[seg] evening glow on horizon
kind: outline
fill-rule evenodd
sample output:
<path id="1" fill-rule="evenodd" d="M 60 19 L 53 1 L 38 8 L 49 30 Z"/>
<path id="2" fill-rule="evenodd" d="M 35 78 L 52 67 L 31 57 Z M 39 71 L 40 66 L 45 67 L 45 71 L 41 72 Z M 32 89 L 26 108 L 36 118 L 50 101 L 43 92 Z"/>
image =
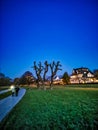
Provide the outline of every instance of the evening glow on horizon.
<path id="1" fill-rule="evenodd" d="M 59 61 L 62 65 L 62 71 L 57 74 L 63 74 L 66 70 L 70 75 L 73 68 L 87 67 L 91 70 L 98 69 L 98 12 L 98 0 L 40 0 L 1 0 L 0 3 L 0 71 L 6 75 L 12 78 L 19 77 L 26 71 L 31 71 L 33 74 L 34 72 L 32 68 L 34 60 L 38 63 L 40 60 L 43 64 L 45 60 L 50 62 L 55 61 Z"/>

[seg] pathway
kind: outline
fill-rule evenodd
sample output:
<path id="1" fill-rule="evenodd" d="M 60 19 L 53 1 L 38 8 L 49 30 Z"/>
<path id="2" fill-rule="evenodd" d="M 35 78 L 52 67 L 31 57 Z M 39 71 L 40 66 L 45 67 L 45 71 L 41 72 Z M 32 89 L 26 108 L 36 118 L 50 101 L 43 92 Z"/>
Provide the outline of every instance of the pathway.
<path id="1" fill-rule="evenodd" d="M 0 100 L 0 123 L 2 120 L 11 110 L 21 99 L 24 95 L 26 91 L 26 90 L 22 88 L 22 89 L 19 90 L 18 96 L 15 96 L 11 97 L 13 96 L 8 96 L 7 98 Z"/>

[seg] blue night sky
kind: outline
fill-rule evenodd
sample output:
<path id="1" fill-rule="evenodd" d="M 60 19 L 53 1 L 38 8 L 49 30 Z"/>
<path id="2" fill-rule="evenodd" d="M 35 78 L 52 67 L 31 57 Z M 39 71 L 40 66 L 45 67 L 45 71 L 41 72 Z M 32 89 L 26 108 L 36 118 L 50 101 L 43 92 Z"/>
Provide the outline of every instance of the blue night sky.
<path id="1" fill-rule="evenodd" d="M 39 62 L 40 61 L 44 62 L 46 59 L 50 62 L 54 60 L 55 61 L 61 61 L 63 71 L 58 73 L 61 74 L 66 71 L 71 74 L 73 68 L 83 67 L 87 67 L 91 70 L 98 69 L 98 12 L 98 0 L 0 0 L 0 71 L 11 78 L 20 77 L 24 72 L 28 70 L 32 72 L 34 70 L 30 67 L 33 65 L 33 61 Z"/>

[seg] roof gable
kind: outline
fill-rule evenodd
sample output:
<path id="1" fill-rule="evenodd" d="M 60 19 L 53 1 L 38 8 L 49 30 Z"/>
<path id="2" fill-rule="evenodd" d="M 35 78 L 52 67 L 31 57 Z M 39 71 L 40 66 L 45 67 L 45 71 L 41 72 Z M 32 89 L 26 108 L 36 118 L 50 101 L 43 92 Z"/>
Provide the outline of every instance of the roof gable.
<path id="1" fill-rule="evenodd" d="M 93 76 L 93 74 L 88 68 L 82 67 L 80 68 L 73 69 L 72 74 L 73 75 L 83 74 L 83 77 L 88 77 L 88 75 L 92 76 L 91 75 Z"/>

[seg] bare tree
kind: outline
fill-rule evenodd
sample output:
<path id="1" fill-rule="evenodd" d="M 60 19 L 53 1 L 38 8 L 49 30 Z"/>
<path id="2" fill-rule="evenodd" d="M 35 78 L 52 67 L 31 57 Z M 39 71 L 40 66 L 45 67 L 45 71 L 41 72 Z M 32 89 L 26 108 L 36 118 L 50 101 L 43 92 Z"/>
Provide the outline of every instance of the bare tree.
<path id="1" fill-rule="evenodd" d="M 44 62 L 44 67 L 41 62 L 39 62 L 38 66 L 34 60 L 34 66 L 33 67 L 35 71 L 37 79 L 36 78 L 37 88 L 38 88 L 42 87 L 39 85 L 41 84 L 44 90 L 46 89 L 45 87 L 46 75 L 47 71 L 48 73 L 49 67 L 50 65 L 51 75 L 51 80 L 50 85 L 50 89 L 52 89 L 53 85 L 52 87 L 53 83 L 53 79 L 55 75 L 56 75 L 58 70 L 62 70 L 62 69 L 58 67 L 61 67 L 61 65 L 59 61 L 55 62 L 54 61 L 51 63 L 49 65 L 47 61 Z M 42 73 L 43 71 L 43 75 L 42 77 Z"/>
<path id="2" fill-rule="evenodd" d="M 62 69 L 58 67 L 61 67 L 60 61 L 57 61 L 57 63 L 53 61 L 50 65 L 51 75 L 50 90 L 51 89 L 53 88 L 53 79 L 55 75 L 56 75 L 58 70 L 62 70 Z"/>
<path id="3" fill-rule="evenodd" d="M 63 78 L 63 83 L 65 84 L 69 84 L 70 82 L 70 78 L 67 72 L 66 71 L 63 75 L 62 80 Z"/>
<path id="4" fill-rule="evenodd" d="M 35 71 L 37 79 L 36 78 L 37 88 L 40 88 L 40 82 L 42 82 L 42 79 L 41 74 L 43 70 L 43 67 L 40 61 L 38 65 L 37 66 L 35 61 L 34 60 L 34 66 L 33 67 Z"/>
<path id="5" fill-rule="evenodd" d="M 45 67 L 44 68 L 43 80 L 45 83 L 46 79 L 46 74 L 48 71 L 48 69 L 49 65 L 47 61 L 44 62 Z"/>
<path id="6" fill-rule="evenodd" d="M 45 61 L 44 64 L 45 66 L 44 67 L 43 80 L 43 89 L 46 90 L 45 85 L 46 78 L 46 74 L 48 71 L 48 69 L 49 65 L 47 61 Z"/>

